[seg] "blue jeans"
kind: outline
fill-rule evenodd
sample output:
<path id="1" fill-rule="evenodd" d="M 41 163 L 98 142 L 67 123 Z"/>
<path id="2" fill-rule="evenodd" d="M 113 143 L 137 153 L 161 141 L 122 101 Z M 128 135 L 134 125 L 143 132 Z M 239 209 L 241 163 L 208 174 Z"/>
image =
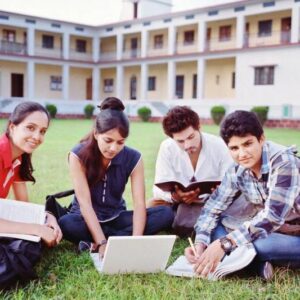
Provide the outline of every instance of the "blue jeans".
<path id="1" fill-rule="evenodd" d="M 259 238 L 252 242 L 257 252 L 257 255 L 253 263 L 261 263 L 269 260 L 272 264 L 280 266 L 288 266 L 292 268 L 300 268 L 300 236 L 294 236 L 282 234 L 274 232 L 265 238 Z M 222 224 L 219 223 L 212 235 L 212 241 L 224 236 L 228 233 Z"/>
<path id="2" fill-rule="evenodd" d="M 59 219 L 59 224 L 63 233 L 64 238 L 74 243 L 79 243 L 80 240 L 87 241 L 94 241 L 85 222 L 82 216 L 74 213 L 70 213 L 65 215 Z M 145 235 L 152 235 L 157 233 L 160 231 L 168 229 L 171 227 L 174 217 L 174 212 L 170 207 L 164 206 L 156 206 L 158 207 L 148 208 L 147 211 L 147 217 L 144 232 Z M 132 235 L 133 227 L 133 211 L 123 211 L 117 218 L 109 222 L 101 223 L 101 227 L 106 238 L 110 236 L 127 236 Z"/>

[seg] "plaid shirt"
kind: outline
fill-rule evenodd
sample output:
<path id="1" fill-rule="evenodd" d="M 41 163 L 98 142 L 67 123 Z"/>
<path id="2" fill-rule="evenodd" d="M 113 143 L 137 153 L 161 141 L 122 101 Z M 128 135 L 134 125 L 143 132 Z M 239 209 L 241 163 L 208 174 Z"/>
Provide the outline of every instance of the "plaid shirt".
<path id="1" fill-rule="evenodd" d="M 257 205 L 261 205 L 264 208 L 250 221 L 245 222 L 237 229 L 228 234 L 228 237 L 234 240 L 237 245 L 241 245 L 252 241 L 258 238 L 263 238 L 280 227 L 284 222 L 289 213 L 295 210 L 300 212 L 300 160 L 295 156 L 296 150 L 293 146 L 288 148 L 271 142 L 266 142 L 263 147 L 262 156 L 261 176 L 258 180 L 254 175 L 251 170 L 236 164 L 229 168 L 220 186 L 210 197 L 204 207 L 195 225 L 196 235 L 195 242 L 202 242 L 208 245 L 210 242 L 210 235 L 217 225 L 220 214 L 229 207 L 237 195 L 241 192 L 245 195 L 248 200 Z"/>

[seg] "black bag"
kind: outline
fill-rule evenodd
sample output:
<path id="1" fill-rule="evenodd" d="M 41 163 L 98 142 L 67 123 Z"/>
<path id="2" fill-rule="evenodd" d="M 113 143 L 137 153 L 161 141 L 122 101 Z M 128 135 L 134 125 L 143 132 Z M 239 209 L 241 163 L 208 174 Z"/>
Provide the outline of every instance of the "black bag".
<path id="1" fill-rule="evenodd" d="M 18 280 L 26 281 L 37 278 L 37 276 L 34 270 L 34 266 L 40 258 L 41 254 L 41 242 L 38 243 L 25 240 L 16 239 L 10 238 L 0 238 L 0 288 L 7 288 Z"/>
<path id="2" fill-rule="evenodd" d="M 203 203 L 194 203 L 190 204 L 180 203 L 177 208 L 177 210 L 172 226 L 174 234 L 178 235 L 179 237 L 184 238 L 192 235 L 192 234 L 194 230 L 194 226 L 200 214 L 201 210 L 204 205 Z"/>
<path id="3" fill-rule="evenodd" d="M 46 198 L 45 210 L 51 213 L 55 216 L 58 221 L 60 217 L 61 217 L 69 212 L 71 207 L 71 203 L 68 207 L 64 207 L 59 204 L 56 199 L 58 199 L 69 196 L 74 194 L 74 190 L 68 190 L 66 191 L 51 195 L 47 195 Z"/>

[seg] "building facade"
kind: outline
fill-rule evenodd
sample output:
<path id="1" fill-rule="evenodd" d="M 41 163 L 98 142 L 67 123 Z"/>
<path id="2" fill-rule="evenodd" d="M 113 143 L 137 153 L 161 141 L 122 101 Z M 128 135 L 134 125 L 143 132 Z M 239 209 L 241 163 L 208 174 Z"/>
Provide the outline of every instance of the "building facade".
<path id="1" fill-rule="evenodd" d="M 29 99 L 58 105 L 58 111 L 68 113 L 82 113 L 82 108 L 88 101 L 93 103 L 110 96 L 116 96 L 126 101 L 128 114 L 135 114 L 138 107 L 146 104 L 152 108 L 153 115 L 160 116 L 171 106 L 177 104 L 191 105 L 203 117 L 209 117 L 210 107 L 217 104 L 225 105 L 228 111 L 239 108 L 248 109 L 256 105 L 269 105 L 271 118 L 300 119 L 300 90 L 298 86 L 300 75 L 300 0 L 247 0 L 228 4 L 208 7 L 173 13 L 168 13 L 98 26 L 89 26 L 0 11 L 0 111 L 7 112 L 11 110 L 14 102 Z"/>

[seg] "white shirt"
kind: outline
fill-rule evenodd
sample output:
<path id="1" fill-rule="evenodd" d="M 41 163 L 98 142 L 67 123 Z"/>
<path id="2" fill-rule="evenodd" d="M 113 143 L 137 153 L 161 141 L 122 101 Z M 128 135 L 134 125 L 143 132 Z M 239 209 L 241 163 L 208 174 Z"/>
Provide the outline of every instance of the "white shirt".
<path id="1" fill-rule="evenodd" d="M 188 153 L 180 148 L 176 142 L 171 138 L 166 139 L 161 143 L 156 163 L 155 182 L 156 183 L 168 181 L 178 181 L 184 185 L 188 185 L 193 177 L 195 177 L 196 181 L 221 181 L 227 169 L 233 162 L 227 147 L 221 138 L 205 133 L 201 133 L 202 145 L 201 152 L 200 152 L 195 171 L 194 169 Z M 163 191 L 154 185 L 153 188 L 153 194 L 154 198 L 164 200 L 168 202 L 172 202 L 171 197 L 171 193 Z"/>

